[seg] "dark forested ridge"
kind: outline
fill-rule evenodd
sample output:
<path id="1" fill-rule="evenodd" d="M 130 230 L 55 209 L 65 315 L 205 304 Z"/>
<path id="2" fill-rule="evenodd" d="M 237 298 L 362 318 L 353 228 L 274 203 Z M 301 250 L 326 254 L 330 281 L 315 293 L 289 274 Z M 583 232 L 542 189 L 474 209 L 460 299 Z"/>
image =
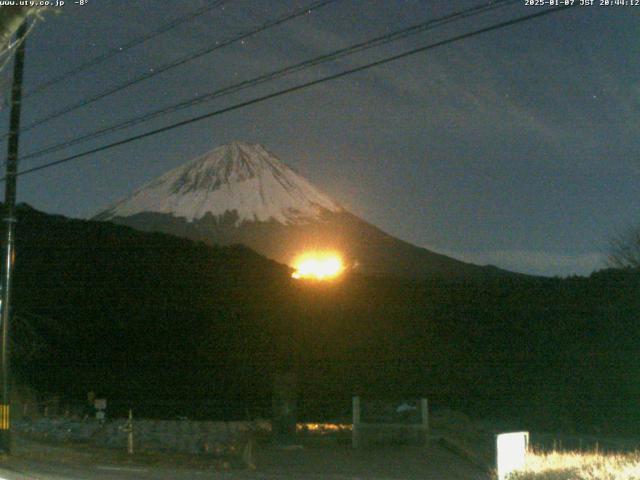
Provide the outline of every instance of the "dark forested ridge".
<path id="1" fill-rule="evenodd" d="M 289 269 L 242 247 L 214 247 L 162 234 L 141 233 L 123 226 L 51 216 L 23 206 L 19 214 L 14 301 L 16 342 L 28 342 L 34 329 L 42 344 L 28 355 L 17 354 L 13 366 L 20 379 L 41 391 L 78 401 L 91 389 L 115 401 L 139 404 L 153 400 L 182 401 L 185 415 L 206 415 L 195 407 L 210 400 L 231 406 L 221 414 L 268 411 L 272 374 L 293 364 L 299 368 L 302 415 L 319 419 L 336 415 L 352 393 L 380 396 L 428 395 L 433 405 L 457 408 L 480 416 L 509 419 L 545 428 L 628 430 L 640 426 L 640 274 L 633 270 L 606 270 L 585 278 L 552 279 L 505 275 L 479 280 L 454 280 L 435 277 L 419 281 L 349 275 L 335 283 L 323 285 L 292 280 Z"/>

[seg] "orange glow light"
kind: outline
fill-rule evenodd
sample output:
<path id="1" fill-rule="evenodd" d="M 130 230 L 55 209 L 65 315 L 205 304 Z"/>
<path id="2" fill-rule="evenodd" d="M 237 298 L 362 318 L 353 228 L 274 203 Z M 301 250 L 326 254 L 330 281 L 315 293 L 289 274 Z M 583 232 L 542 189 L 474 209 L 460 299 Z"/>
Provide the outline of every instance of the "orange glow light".
<path id="1" fill-rule="evenodd" d="M 294 262 L 294 267 L 296 270 L 292 275 L 293 278 L 298 279 L 329 280 L 337 277 L 343 273 L 345 268 L 342 259 L 336 253 L 318 252 L 312 252 L 301 255 Z"/>

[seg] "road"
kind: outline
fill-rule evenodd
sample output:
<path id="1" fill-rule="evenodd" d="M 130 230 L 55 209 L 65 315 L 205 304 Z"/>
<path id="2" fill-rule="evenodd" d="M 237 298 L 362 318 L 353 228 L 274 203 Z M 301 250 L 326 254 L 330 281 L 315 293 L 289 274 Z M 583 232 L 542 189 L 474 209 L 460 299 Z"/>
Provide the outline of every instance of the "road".
<path id="1" fill-rule="evenodd" d="M 372 449 L 353 450 L 347 446 L 317 447 L 286 450 L 269 447 L 261 449 L 257 456 L 258 471 L 222 471 L 219 465 L 200 460 L 195 463 L 185 462 L 184 458 L 171 455 L 132 459 L 108 453 L 86 452 L 50 446 L 34 447 L 0 461 L 0 480 L 95 480 L 149 479 L 170 480 L 201 479 L 255 480 L 259 479 L 288 480 L 317 479 L 342 480 L 488 480 L 489 476 L 460 457 L 438 445 L 420 448 L 402 447 L 384 447 Z"/>

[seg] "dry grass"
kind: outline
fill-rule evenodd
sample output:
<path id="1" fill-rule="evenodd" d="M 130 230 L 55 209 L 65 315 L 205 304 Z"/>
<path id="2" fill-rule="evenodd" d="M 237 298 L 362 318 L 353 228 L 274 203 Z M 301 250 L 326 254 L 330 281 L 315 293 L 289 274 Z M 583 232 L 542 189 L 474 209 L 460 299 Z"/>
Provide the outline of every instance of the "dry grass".
<path id="1" fill-rule="evenodd" d="M 621 454 L 590 452 L 532 452 L 527 455 L 525 468 L 521 471 L 512 473 L 507 479 L 511 480 L 640 480 L 640 452 Z"/>

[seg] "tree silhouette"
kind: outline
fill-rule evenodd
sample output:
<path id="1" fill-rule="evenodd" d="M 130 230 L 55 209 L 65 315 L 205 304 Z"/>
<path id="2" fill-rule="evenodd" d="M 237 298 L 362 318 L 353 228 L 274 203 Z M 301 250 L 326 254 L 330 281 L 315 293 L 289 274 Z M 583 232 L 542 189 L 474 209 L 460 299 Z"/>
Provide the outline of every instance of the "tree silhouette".
<path id="1" fill-rule="evenodd" d="M 640 225 L 629 229 L 625 232 L 614 237 L 611 241 L 610 251 L 608 261 L 609 266 L 616 268 L 640 268 Z"/>

